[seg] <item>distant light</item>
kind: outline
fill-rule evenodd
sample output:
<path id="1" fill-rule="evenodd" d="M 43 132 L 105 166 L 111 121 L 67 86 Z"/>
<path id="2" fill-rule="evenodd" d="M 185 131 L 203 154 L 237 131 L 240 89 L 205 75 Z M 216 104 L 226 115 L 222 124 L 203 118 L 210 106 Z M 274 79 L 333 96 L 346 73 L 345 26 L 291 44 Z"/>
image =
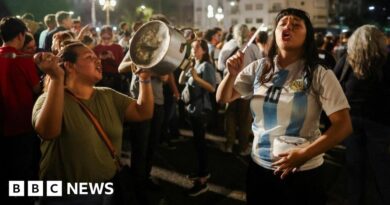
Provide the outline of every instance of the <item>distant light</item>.
<path id="1" fill-rule="evenodd" d="M 224 17 L 224 14 L 222 13 L 219 13 L 215 14 L 215 17 L 219 23 Z"/>
<path id="2" fill-rule="evenodd" d="M 115 7 L 117 3 L 117 1 L 115 0 L 111 0 L 110 2 L 110 6 L 113 7 Z"/>
<path id="3" fill-rule="evenodd" d="M 223 10 L 221 7 L 220 7 L 217 8 L 217 14 L 216 12 L 215 17 L 219 23 L 224 17 Z"/>
<path id="4" fill-rule="evenodd" d="M 388 16 L 387 19 L 388 20 L 390 21 L 390 16 Z"/>
<path id="5" fill-rule="evenodd" d="M 370 6 L 367 8 L 371 11 L 375 10 L 375 6 Z"/>
<path id="6" fill-rule="evenodd" d="M 105 4 L 106 0 L 99 0 L 99 4 L 102 6 Z"/>
<path id="7" fill-rule="evenodd" d="M 235 1 L 231 1 L 230 4 L 230 6 L 235 6 L 236 4 L 236 2 Z"/>
<path id="8" fill-rule="evenodd" d="M 117 27 L 115 25 L 113 28 L 113 31 L 117 31 Z"/>
<path id="9" fill-rule="evenodd" d="M 22 17 L 20 15 L 16 15 L 16 17 L 20 19 Z"/>
<path id="10" fill-rule="evenodd" d="M 207 10 L 208 10 L 207 15 L 208 18 L 213 18 L 214 17 L 214 13 L 213 6 L 212 5 L 208 5 Z"/>
<path id="11" fill-rule="evenodd" d="M 100 27 L 96 27 L 96 32 L 100 32 L 101 31 Z"/>
<path id="12" fill-rule="evenodd" d="M 345 33 L 349 31 L 349 29 L 342 29 L 341 33 Z"/>
<path id="13" fill-rule="evenodd" d="M 262 31 L 266 32 L 268 29 L 268 27 L 263 24 L 265 23 L 262 23 L 260 27 L 260 31 Z"/>
<path id="14" fill-rule="evenodd" d="M 69 14 L 72 15 L 75 13 L 73 11 L 69 11 Z"/>
<path id="15" fill-rule="evenodd" d="M 141 7 L 139 7 L 143 10 L 147 8 L 146 7 L 145 5 L 141 5 Z"/>

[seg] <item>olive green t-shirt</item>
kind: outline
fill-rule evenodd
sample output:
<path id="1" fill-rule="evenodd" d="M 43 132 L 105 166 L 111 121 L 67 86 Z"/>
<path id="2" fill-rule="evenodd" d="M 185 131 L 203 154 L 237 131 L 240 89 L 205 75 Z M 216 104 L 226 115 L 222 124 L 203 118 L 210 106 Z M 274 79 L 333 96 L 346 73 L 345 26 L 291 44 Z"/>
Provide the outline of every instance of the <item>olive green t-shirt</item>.
<path id="1" fill-rule="evenodd" d="M 116 171 L 116 167 L 109 151 L 104 142 L 87 116 L 82 110 L 78 104 L 69 94 L 65 93 L 64 100 L 64 106 L 62 127 L 60 136 L 52 140 L 43 140 L 41 144 L 41 150 L 42 154 L 40 166 L 40 178 L 44 180 L 61 180 L 67 182 L 103 182 L 112 178 Z M 122 134 L 124 117 L 125 111 L 129 104 L 134 100 L 109 88 L 96 87 L 92 97 L 88 100 L 81 100 L 91 111 L 96 117 L 111 140 L 117 152 L 120 153 L 122 142 Z M 47 96 L 47 92 L 40 96 L 35 104 L 33 111 L 33 124 L 35 124 L 38 115 Z"/>

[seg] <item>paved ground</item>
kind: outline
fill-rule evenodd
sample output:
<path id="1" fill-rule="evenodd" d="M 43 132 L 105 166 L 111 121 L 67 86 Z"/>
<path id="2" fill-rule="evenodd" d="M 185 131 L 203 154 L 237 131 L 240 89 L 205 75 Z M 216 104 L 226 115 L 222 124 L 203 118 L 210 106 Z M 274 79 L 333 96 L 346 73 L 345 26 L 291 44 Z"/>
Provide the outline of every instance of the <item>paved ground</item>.
<path id="1" fill-rule="evenodd" d="M 160 147 L 155 160 L 155 166 L 153 167 L 152 174 L 160 183 L 162 190 L 154 192 L 153 197 L 156 204 L 164 205 L 240 205 L 245 204 L 245 185 L 246 171 L 249 157 L 243 157 L 237 154 L 227 153 L 220 150 L 225 140 L 223 137 L 207 134 L 209 153 L 209 164 L 212 175 L 209 182 L 210 189 L 208 192 L 197 197 L 190 197 L 185 194 L 186 188 L 191 187 L 191 182 L 184 176 L 196 170 L 196 164 L 195 151 L 192 143 L 191 132 L 187 130 L 181 130 L 182 137 L 174 143 L 176 149 L 169 149 L 165 147 Z M 341 165 L 333 162 L 338 162 L 342 161 L 342 149 L 336 149 L 331 152 L 332 160 L 328 160 L 325 166 L 328 174 L 326 179 L 330 200 L 328 205 L 340 205 L 344 204 L 344 195 L 345 175 L 344 170 Z"/>

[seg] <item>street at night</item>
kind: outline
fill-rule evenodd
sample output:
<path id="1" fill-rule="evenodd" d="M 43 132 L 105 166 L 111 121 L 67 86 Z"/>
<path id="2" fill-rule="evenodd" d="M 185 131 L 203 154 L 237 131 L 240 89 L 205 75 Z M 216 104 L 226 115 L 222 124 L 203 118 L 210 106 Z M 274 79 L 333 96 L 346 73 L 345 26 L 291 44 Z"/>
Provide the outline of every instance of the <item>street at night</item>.
<path id="1" fill-rule="evenodd" d="M 3 170 L 0 175 L 0 203 L 10 205 L 257 205 L 390 205 L 390 0 L 94 0 L 0 0 L 0 160 Z"/>

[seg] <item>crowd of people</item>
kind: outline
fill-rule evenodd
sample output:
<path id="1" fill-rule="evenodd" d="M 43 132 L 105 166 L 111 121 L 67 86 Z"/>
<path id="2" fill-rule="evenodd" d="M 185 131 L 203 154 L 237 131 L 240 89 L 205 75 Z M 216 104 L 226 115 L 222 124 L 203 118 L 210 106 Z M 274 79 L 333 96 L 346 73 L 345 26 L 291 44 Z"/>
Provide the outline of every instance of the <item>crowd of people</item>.
<path id="1" fill-rule="evenodd" d="M 190 62 L 188 67 L 161 76 L 146 69 L 139 69 L 130 56 L 130 46 L 133 35 L 146 22 L 136 21 L 130 26 L 125 22 L 120 23 L 118 32 L 108 25 L 97 30 L 79 19 L 73 19 L 70 13 L 62 11 L 44 16 L 44 27 L 34 22 L 34 16 L 28 13 L 21 18 L 3 17 L 0 23 L 0 111 L 1 161 L 5 168 L 1 178 L 1 198 L 13 204 L 34 204 L 34 198 L 8 198 L 8 180 L 61 180 L 65 182 L 107 182 L 113 180 L 118 170 L 117 157 L 121 155 L 123 137 L 131 140 L 131 173 L 135 202 L 144 205 L 151 204 L 149 190 L 159 186 L 151 176 L 154 155 L 160 145 L 175 149 L 172 140 L 180 136 L 179 130 L 186 120 L 192 131 L 197 168 L 187 176 L 194 184 L 186 193 L 193 197 L 208 191 L 208 182 L 214 171 L 209 169 L 206 132 L 215 132 L 227 138 L 222 152 L 251 157 L 247 173 L 246 190 L 247 204 L 326 204 L 327 198 L 324 186 L 324 153 L 340 143 L 346 147 L 346 164 L 348 180 L 347 204 L 390 204 L 390 162 L 390 110 L 387 106 L 390 102 L 390 38 L 374 25 L 364 25 L 353 31 L 343 31 L 337 39 L 335 34 L 316 32 L 306 12 L 298 9 L 288 8 L 279 12 L 271 29 L 258 32 L 244 24 L 233 25 L 227 32 L 218 27 L 202 31 L 195 29 L 182 31 L 186 41 L 186 57 Z M 39 199 L 40 204 L 116 204 L 115 196 L 88 195 L 57 198 L 44 197 Z M 172 22 L 160 14 L 151 16 L 150 21 L 157 20 L 171 26 Z M 249 38 L 256 34 L 255 41 L 247 46 Z M 288 146 L 293 148 L 283 149 L 279 146 Z M 373 185 L 367 186 L 369 180 Z"/>

